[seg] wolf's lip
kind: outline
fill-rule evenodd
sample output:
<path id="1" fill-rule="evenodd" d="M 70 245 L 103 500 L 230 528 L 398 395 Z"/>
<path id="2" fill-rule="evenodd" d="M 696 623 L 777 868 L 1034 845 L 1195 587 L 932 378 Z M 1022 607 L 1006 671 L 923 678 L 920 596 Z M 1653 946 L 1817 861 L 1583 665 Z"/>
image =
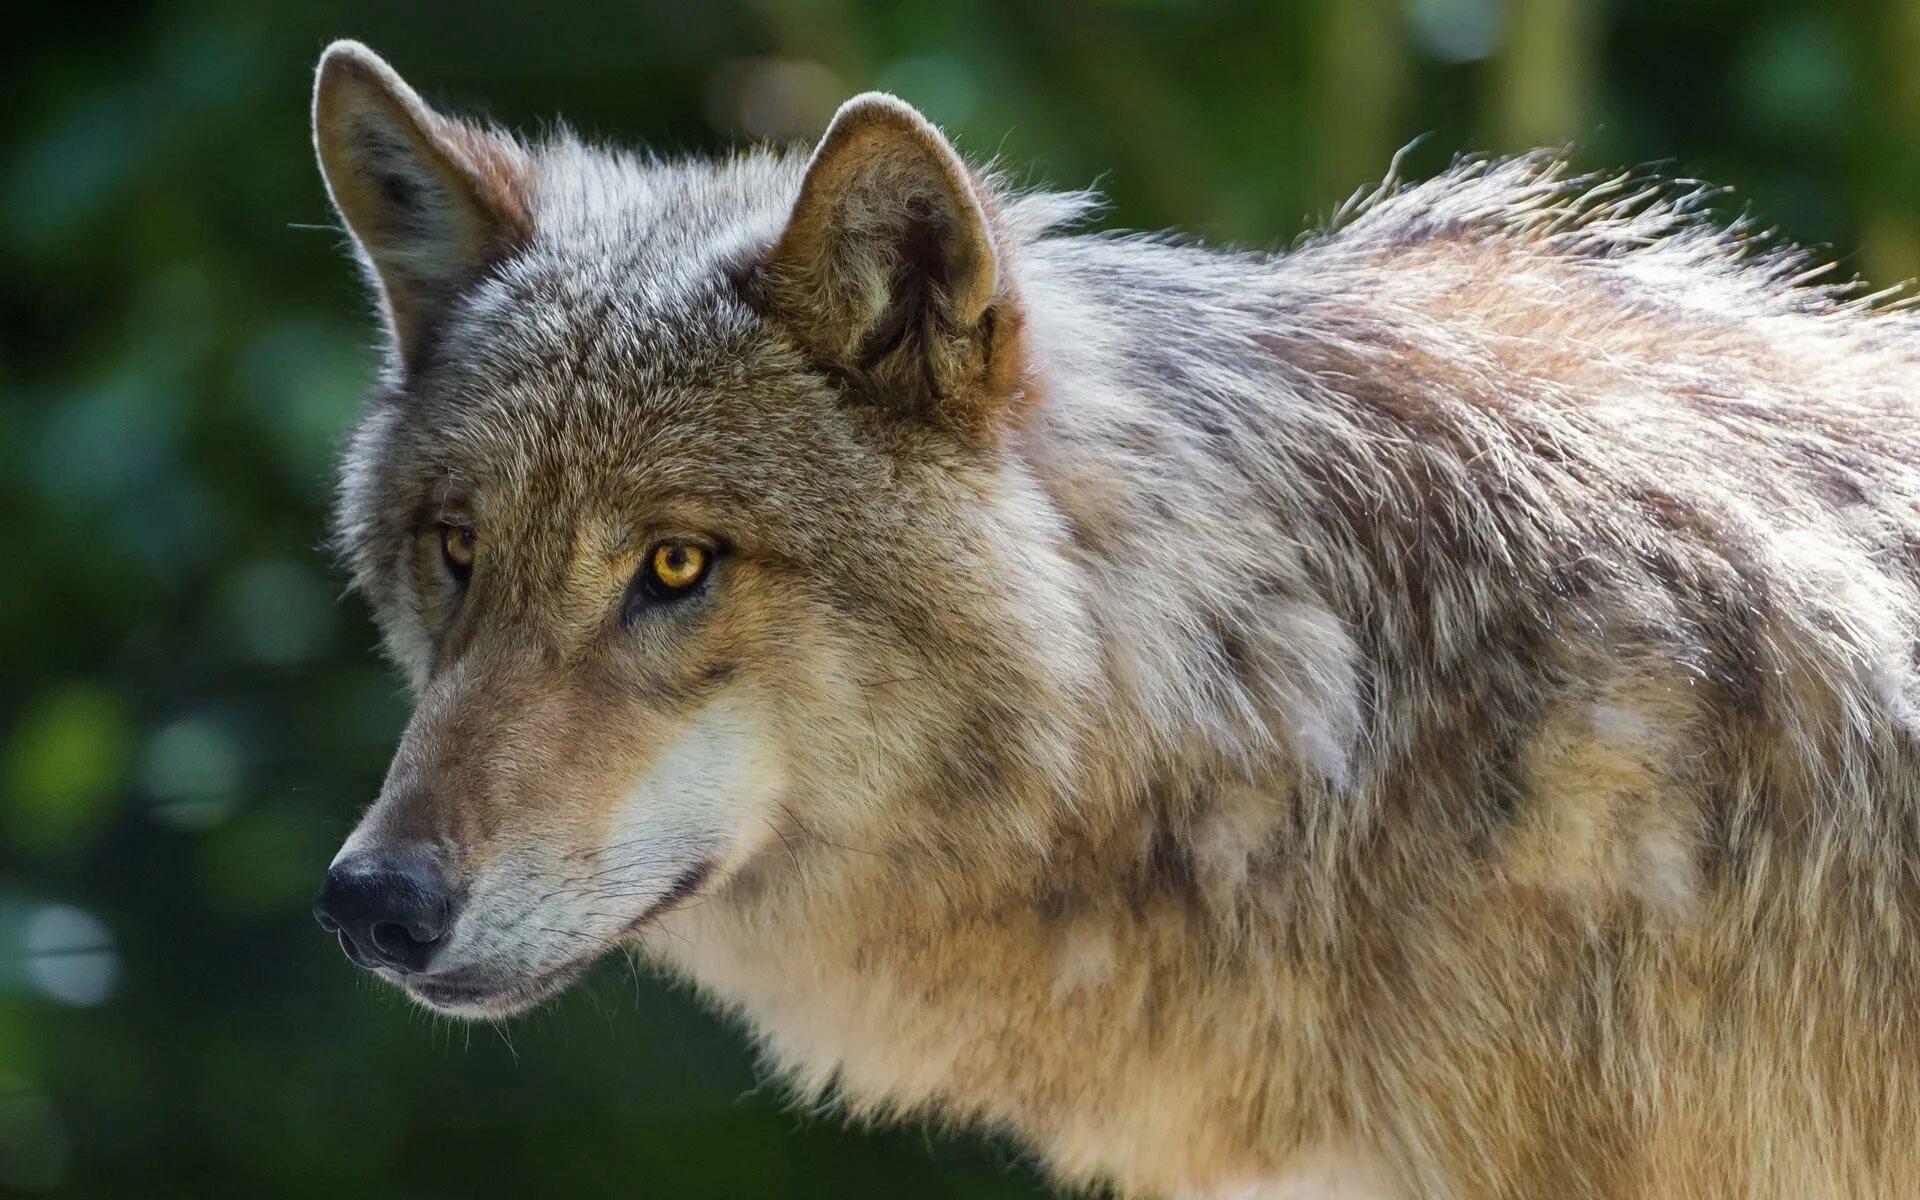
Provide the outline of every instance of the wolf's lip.
<path id="1" fill-rule="evenodd" d="M 403 988 L 434 1007 L 448 1009 L 481 1009 L 505 1013 L 526 1008 L 562 989 L 583 974 L 597 956 L 586 956 L 544 973 L 523 979 L 504 978 L 490 973 L 464 971 L 438 976 L 403 976 L 397 980 Z"/>
<path id="2" fill-rule="evenodd" d="M 543 973 L 523 978 L 504 977 L 489 970 L 468 968 L 436 975 L 394 974 L 393 980 L 416 997 L 437 1008 L 452 1010 L 473 1009 L 502 1014 L 526 1009 L 575 982 L 612 944 L 611 940 L 606 945 Z M 638 930 L 690 898 L 710 876 L 714 862 L 705 859 L 677 877 L 664 895 L 625 928 L 627 932 Z"/>

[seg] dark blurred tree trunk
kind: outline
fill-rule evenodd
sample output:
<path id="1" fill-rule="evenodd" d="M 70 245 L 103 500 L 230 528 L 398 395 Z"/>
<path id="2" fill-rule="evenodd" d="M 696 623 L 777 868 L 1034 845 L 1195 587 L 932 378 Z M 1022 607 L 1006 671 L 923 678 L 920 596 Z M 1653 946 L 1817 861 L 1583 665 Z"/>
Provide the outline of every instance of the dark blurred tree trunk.
<path id="1" fill-rule="evenodd" d="M 1857 60 L 1863 67 L 1855 94 L 1864 111 L 1857 113 L 1853 183 L 1858 192 L 1865 275 L 1880 287 L 1920 277 L 1920 0 L 1871 0 L 1853 7 Z"/>
<path id="2" fill-rule="evenodd" d="M 1407 72 L 1405 41 L 1400 22 L 1400 5 L 1379 0 L 1329 0 L 1319 7 L 1312 65 L 1314 80 L 1309 111 L 1320 128 L 1318 135 L 1307 139 L 1307 198 L 1324 208 L 1338 204 L 1360 186 L 1377 180 L 1397 147 L 1398 112 Z"/>
<path id="3" fill-rule="evenodd" d="M 1492 63 L 1491 93 L 1486 114 L 1486 133 L 1495 149 L 1507 152 L 1574 143 L 1590 134 L 1592 82 L 1597 59 L 1597 18 L 1588 0 L 1506 0 L 1502 43 Z"/>

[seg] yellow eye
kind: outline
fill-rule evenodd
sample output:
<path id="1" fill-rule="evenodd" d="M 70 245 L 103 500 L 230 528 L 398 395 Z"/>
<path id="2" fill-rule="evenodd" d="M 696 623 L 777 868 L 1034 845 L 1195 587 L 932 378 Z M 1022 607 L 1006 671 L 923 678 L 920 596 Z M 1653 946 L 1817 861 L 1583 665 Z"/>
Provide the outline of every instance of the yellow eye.
<path id="1" fill-rule="evenodd" d="M 667 592 L 680 592 L 692 587 L 704 577 L 710 562 L 709 550 L 696 543 L 675 541 L 658 544 L 650 553 L 649 569 L 656 586 Z"/>
<path id="2" fill-rule="evenodd" d="M 461 525 L 442 525 L 441 530 L 441 541 L 444 556 L 451 570 L 462 579 L 471 570 L 476 554 L 476 534 L 472 527 Z"/>

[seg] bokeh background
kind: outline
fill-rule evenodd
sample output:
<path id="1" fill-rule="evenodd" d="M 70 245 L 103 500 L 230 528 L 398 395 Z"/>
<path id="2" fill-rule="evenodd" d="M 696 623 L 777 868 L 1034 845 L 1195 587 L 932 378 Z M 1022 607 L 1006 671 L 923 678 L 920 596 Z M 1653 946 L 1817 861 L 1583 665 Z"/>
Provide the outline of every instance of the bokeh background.
<path id="1" fill-rule="evenodd" d="M 1586 166 L 1647 164 L 1733 187 L 1727 200 L 1884 286 L 1920 272 L 1920 0 L 1131 0 L 896 0 L 611 0 L 582 4 L 71 0 L 8 6 L 0 46 L 0 848 L 0 1193 L 107 1197 L 1034 1196 L 1040 1186 L 1010 1146 L 913 1130 L 868 1135 L 790 1108 L 756 1077 L 742 1038 L 657 981 L 616 962 L 551 1010 L 498 1029 L 437 1023 L 361 980 L 306 912 L 325 862 L 379 782 L 406 704 L 363 611 L 319 549 L 333 454 L 373 369 L 372 326 L 310 159 L 306 111 L 311 63 L 331 36 L 368 40 L 432 99 L 534 128 L 559 113 L 584 132 L 693 153 L 739 138 L 806 138 L 851 91 L 886 87 L 922 106 L 976 156 L 1000 156 L 1033 181 L 1105 188 L 1114 226 L 1179 226 L 1213 240 L 1278 246 L 1381 173 L 1396 148 L 1422 134 L 1407 170 L 1430 172 L 1454 153 L 1568 143 Z"/>

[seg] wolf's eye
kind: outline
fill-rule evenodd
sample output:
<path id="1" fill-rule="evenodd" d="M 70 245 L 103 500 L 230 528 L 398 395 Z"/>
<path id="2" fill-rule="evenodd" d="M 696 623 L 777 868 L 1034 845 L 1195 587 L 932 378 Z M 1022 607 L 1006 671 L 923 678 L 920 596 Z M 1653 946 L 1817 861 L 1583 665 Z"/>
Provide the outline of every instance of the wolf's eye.
<path id="1" fill-rule="evenodd" d="M 622 624 L 632 623 L 645 608 L 678 601 L 694 593 L 704 581 L 711 569 L 716 552 L 710 546 L 689 540 L 668 540 L 657 543 L 649 550 L 629 592 L 622 613 Z"/>
<path id="2" fill-rule="evenodd" d="M 458 581 L 465 582 L 470 575 L 476 554 L 476 533 L 470 525 L 441 525 L 441 545 L 443 556 L 449 571 Z"/>
<path id="3" fill-rule="evenodd" d="M 671 541 L 658 544 L 649 554 L 648 569 L 651 581 L 665 594 L 683 593 L 699 583 L 709 567 L 709 551 L 695 542 Z"/>

